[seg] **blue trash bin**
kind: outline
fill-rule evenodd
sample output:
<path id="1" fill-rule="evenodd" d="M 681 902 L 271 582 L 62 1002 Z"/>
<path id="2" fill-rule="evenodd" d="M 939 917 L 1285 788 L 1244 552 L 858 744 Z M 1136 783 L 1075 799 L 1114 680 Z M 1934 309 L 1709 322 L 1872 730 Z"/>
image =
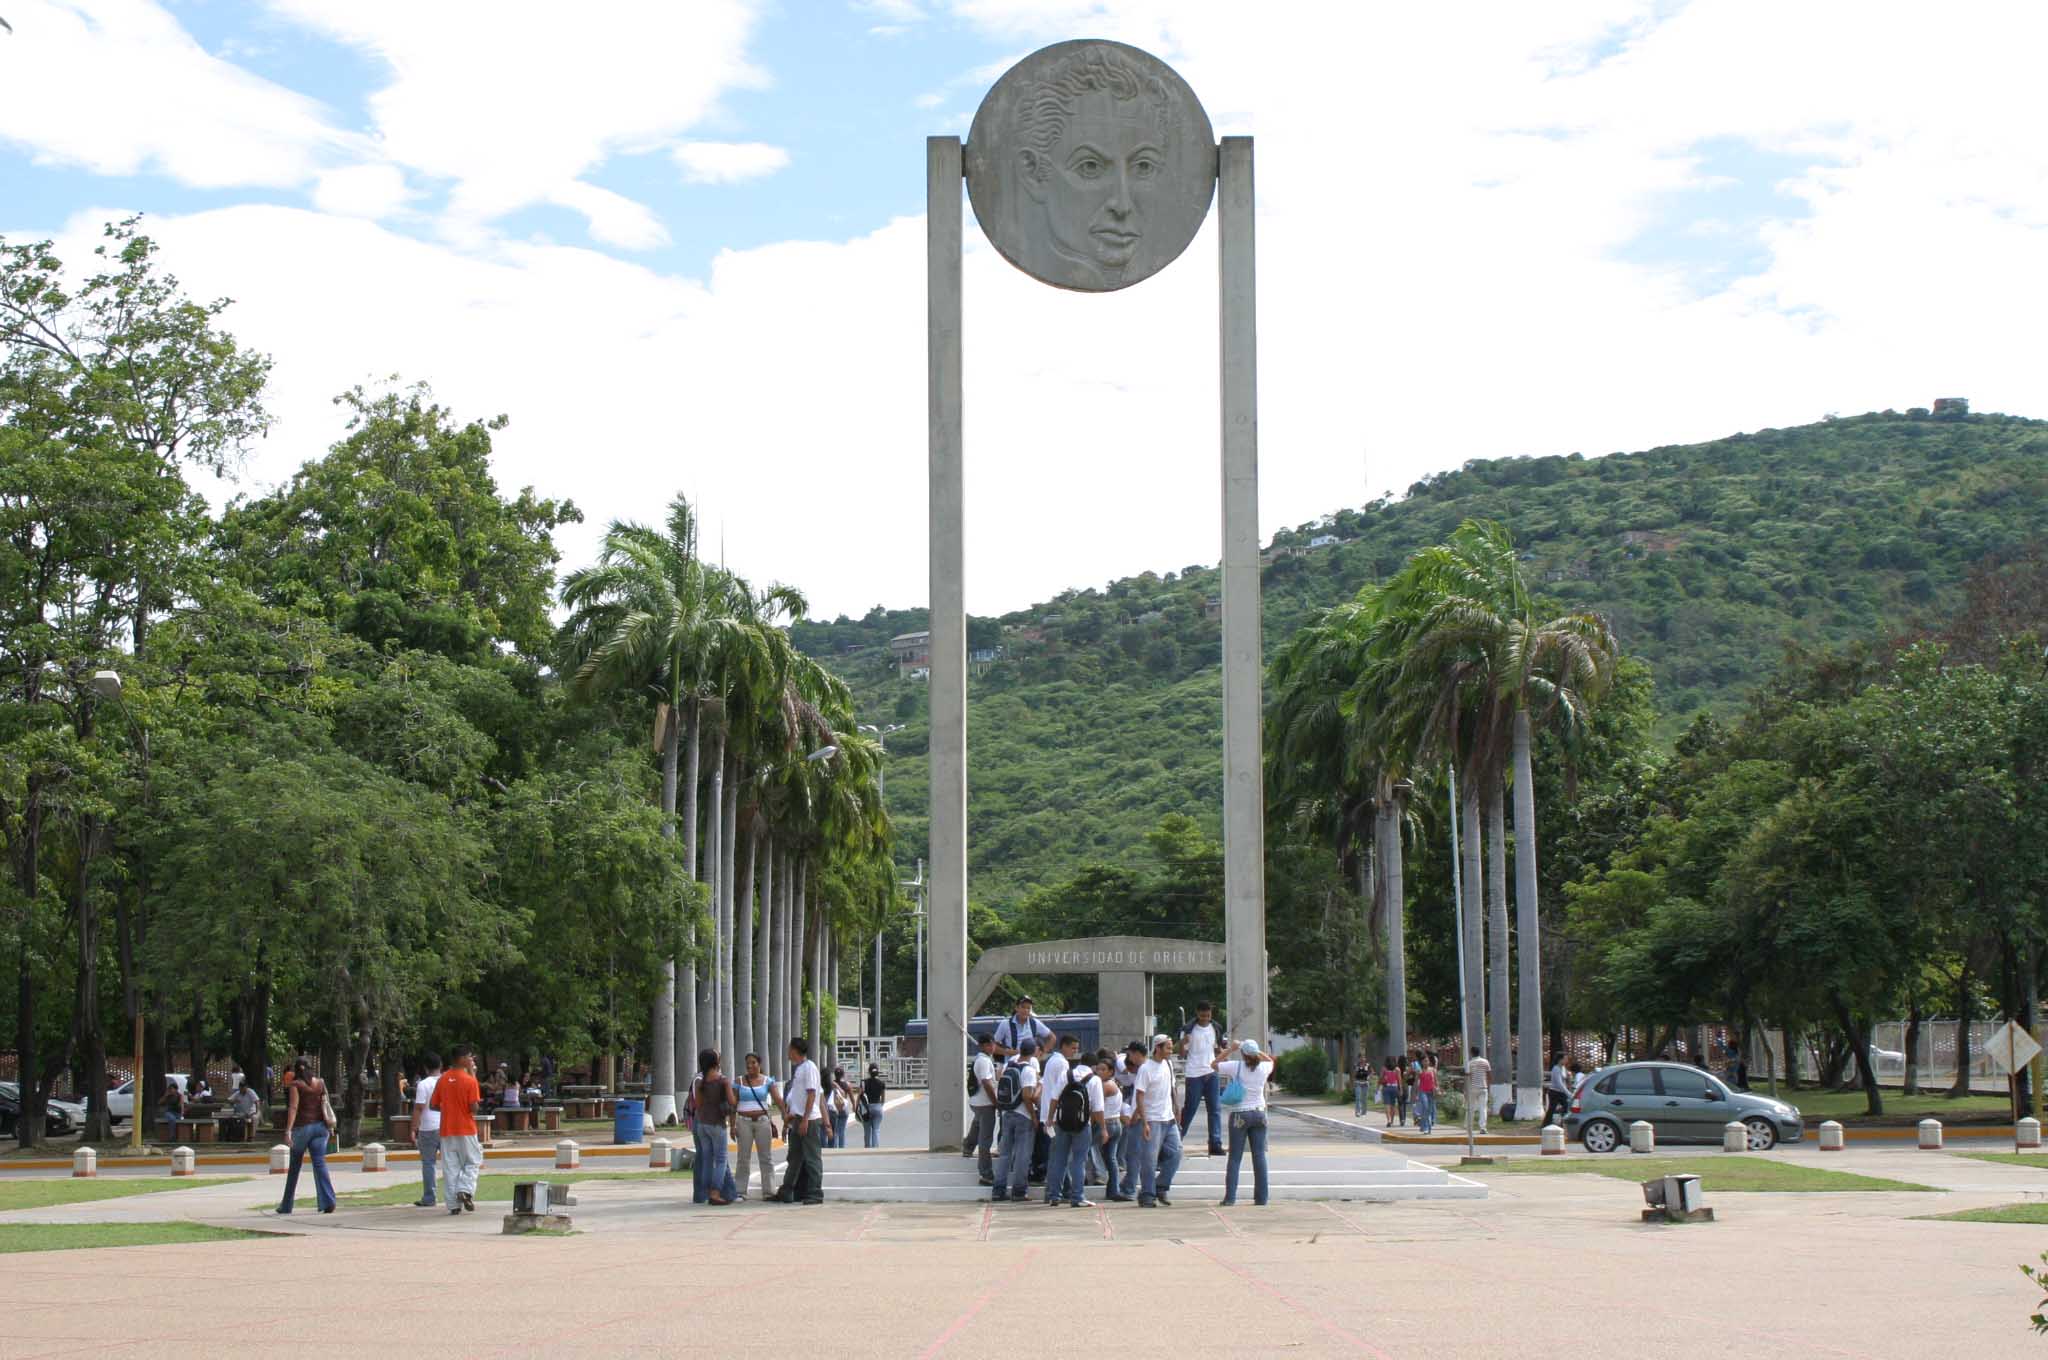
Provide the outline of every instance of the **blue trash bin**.
<path id="1" fill-rule="evenodd" d="M 643 1100 L 622 1098 L 616 1101 L 614 1116 L 614 1144 L 636 1144 L 643 1141 L 645 1105 Z"/>

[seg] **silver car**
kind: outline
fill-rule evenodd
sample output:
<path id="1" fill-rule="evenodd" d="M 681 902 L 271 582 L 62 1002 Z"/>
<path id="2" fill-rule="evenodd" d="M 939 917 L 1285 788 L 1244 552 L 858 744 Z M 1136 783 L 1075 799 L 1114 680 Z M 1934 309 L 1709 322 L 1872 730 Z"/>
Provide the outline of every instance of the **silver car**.
<path id="1" fill-rule="evenodd" d="M 1803 1136 L 1803 1117 L 1795 1106 L 1760 1095 L 1735 1091 L 1708 1072 L 1681 1064 L 1637 1061 L 1598 1069 L 1579 1086 L 1563 1125 L 1567 1137 L 1577 1139 L 1590 1152 L 1603 1153 L 1628 1144 L 1628 1126 L 1639 1119 L 1652 1124 L 1659 1143 L 1720 1142 L 1728 1122 L 1744 1124 L 1750 1151 L 1767 1151 L 1780 1142 L 1799 1142 Z"/>

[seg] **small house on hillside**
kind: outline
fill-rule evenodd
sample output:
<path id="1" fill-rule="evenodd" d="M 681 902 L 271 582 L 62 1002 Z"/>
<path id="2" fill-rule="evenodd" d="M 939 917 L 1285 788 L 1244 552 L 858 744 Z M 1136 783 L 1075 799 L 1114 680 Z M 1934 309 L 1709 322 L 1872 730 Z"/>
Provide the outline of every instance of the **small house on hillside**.
<path id="1" fill-rule="evenodd" d="M 899 678 L 912 678 L 912 672 L 922 670 L 928 673 L 930 664 L 930 633 L 928 629 L 899 635 L 891 639 L 890 649 L 898 668 Z"/>

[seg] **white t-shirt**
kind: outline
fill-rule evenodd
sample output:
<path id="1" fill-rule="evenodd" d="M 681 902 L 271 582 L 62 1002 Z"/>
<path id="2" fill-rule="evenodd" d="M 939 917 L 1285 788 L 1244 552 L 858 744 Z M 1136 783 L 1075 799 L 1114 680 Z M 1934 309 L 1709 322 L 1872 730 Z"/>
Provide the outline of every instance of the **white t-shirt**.
<path id="1" fill-rule="evenodd" d="M 1466 1086 L 1468 1091 L 1475 1091 L 1489 1088 L 1491 1065 L 1487 1059 L 1482 1056 L 1470 1058 L 1466 1068 Z"/>
<path id="2" fill-rule="evenodd" d="M 1165 1122 L 1173 1118 L 1172 1099 L 1173 1075 L 1170 1062 L 1150 1058 L 1143 1066 L 1138 1074 L 1137 1089 L 1143 1095 L 1145 1120 L 1152 1123 Z"/>
<path id="3" fill-rule="evenodd" d="M 993 1059 L 987 1053 L 977 1053 L 973 1061 L 972 1070 L 976 1088 L 969 1098 L 970 1108 L 987 1108 L 993 1105 L 993 1098 L 987 1094 L 988 1088 L 995 1081 L 996 1069 Z"/>
<path id="4" fill-rule="evenodd" d="M 1065 1086 L 1070 1065 L 1063 1052 L 1056 1050 L 1046 1061 L 1039 1097 L 1039 1117 L 1042 1122 L 1050 1122 L 1053 1106 Z"/>
<path id="5" fill-rule="evenodd" d="M 1217 1026 L 1213 1022 L 1206 1024 L 1198 1023 L 1190 1025 L 1185 1032 L 1185 1075 L 1189 1078 L 1201 1077 L 1215 1070 L 1214 1060 L 1217 1049 L 1219 1031 Z"/>
<path id="6" fill-rule="evenodd" d="M 440 1074 L 436 1073 L 420 1079 L 415 1089 L 415 1104 L 421 1108 L 415 1110 L 418 1132 L 439 1132 L 441 1125 L 441 1112 L 432 1106 L 432 1097 Z"/>
<path id="7" fill-rule="evenodd" d="M 790 1118 L 820 1117 L 826 1112 L 822 1101 L 816 1110 L 807 1110 L 810 1096 L 821 1089 L 818 1068 L 812 1060 L 804 1059 L 793 1071 L 785 1088 L 785 1098 Z"/>
<path id="8" fill-rule="evenodd" d="M 1241 1060 L 1233 1059 L 1218 1064 L 1215 1069 L 1219 1082 L 1226 1087 L 1233 1080 L 1241 1081 L 1244 1088 L 1244 1100 L 1236 1108 L 1243 1110 L 1266 1110 L 1265 1089 L 1273 1064 L 1264 1060 L 1254 1067 Z"/>
<path id="9" fill-rule="evenodd" d="M 1105 1109 L 1102 1083 L 1089 1068 L 1079 1068 L 1081 1075 L 1075 1079 L 1085 1083 L 1088 1108 L 1091 1115 L 1102 1115 Z M 1063 1086 L 1073 1082 L 1066 1082 Z"/>

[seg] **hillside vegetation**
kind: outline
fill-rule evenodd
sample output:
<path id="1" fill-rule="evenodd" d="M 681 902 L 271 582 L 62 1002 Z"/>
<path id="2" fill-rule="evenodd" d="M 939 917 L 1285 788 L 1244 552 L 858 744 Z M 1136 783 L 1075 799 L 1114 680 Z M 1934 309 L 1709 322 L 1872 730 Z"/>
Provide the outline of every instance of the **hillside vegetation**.
<path id="1" fill-rule="evenodd" d="M 1274 536 L 1263 577 L 1268 657 L 1313 613 L 1393 573 L 1413 550 L 1446 537 L 1466 518 L 1498 519 L 1513 531 L 1531 581 L 1561 606 L 1605 613 L 1624 650 L 1648 663 L 1655 681 L 1660 733 L 1673 738 L 1697 713 L 1731 714 L 1791 642 L 1818 648 L 1890 632 L 1943 613 L 1973 563 L 2041 537 L 2048 491 L 2048 422 L 1989 414 L 1937 419 L 1916 408 L 1626 454 L 1481 460 L 1415 484 L 1402 499 L 1346 510 Z M 1030 887 L 1057 881 L 1084 863 L 1142 857 L 1145 834 L 1173 811 L 1213 826 L 1220 819 L 1220 624 L 1207 605 L 1220 593 L 1217 570 L 1200 565 L 1067 592 L 1025 611 L 970 623 L 972 646 L 1003 646 L 1004 659 L 980 668 L 970 683 L 970 854 L 976 903 L 1006 912 Z M 794 639 L 851 683 L 861 712 L 905 725 L 888 739 L 888 799 L 905 868 L 925 847 L 927 725 L 923 683 L 898 677 L 886 645 L 892 635 L 925 626 L 924 611 L 877 609 L 862 618 L 799 624 Z"/>

